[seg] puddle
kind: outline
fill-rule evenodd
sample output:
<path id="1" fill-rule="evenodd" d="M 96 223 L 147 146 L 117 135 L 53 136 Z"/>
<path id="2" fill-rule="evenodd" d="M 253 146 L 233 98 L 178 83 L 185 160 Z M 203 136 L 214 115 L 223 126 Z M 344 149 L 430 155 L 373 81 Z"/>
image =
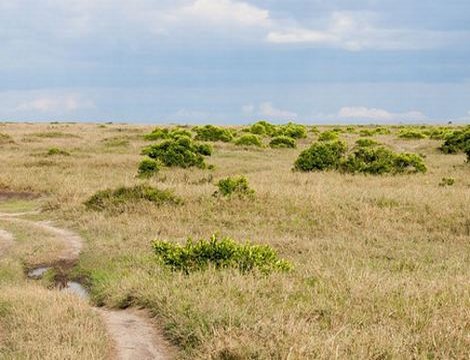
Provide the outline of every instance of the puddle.
<path id="1" fill-rule="evenodd" d="M 85 300 L 89 300 L 89 294 L 87 290 L 80 283 L 76 281 L 70 281 L 62 279 L 56 279 L 56 287 L 60 290 L 77 296 Z M 43 266 L 41 267 L 35 268 L 29 271 L 27 275 L 29 279 L 37 280 L 41 279 L 47 271 L 51 270 L 52 267 Z"/>

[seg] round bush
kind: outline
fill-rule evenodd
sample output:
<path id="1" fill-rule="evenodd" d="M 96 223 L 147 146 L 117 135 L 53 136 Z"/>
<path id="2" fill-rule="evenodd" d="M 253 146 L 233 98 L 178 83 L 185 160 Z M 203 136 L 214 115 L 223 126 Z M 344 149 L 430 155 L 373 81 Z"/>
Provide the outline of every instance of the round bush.
<path id="1" fill-rule="evenodd" d="M 254 134 L 245 134 L 235 140 L 235 144 L 239 146 L 251 146 L 262 147 L 263 145 L 262 141 L 261 141 L 260 137 Z"/>
<path id="2" fill-rule="evenodd" d="M 273 138 L 272 139 L 268 145 L 272 148 L 296 148 L 296 140 L 291 137 L 280 135 L 282 136 L 277 136 Z"/>
<path id="3" fill-rule="evenodd" d="M 194 130 L 196 134 L 195 140 L 216 142 L 217 141 L 228 142 L 232 141 L 233 137 L 232 133 L 229 129 L 225 129 L 217 126 L 210 125 L 206 125 L 201 127 L 195 127 Z"/>
<path id="4" fill-rule="evenodd" d="M 156 174 L 160 169 L 160 165 L 158 161 L 151 159 L 145 159 L 140 162 L 138 169 L 138 176 L 146 178 L 148 178 Z"/>
<path id="5" fill-rule="evenodd" d="M 327 142 L 323 141 L 315 143 L 309 148 L 301 153 L 296 161 L 294 166 L 296 170 L 304 171 L 325 170 L 333 170 L 338 168 L 342 158 L 347 149 L 346 143 L 338 140 Z"/>
<path id="6" fill-rule="evenodd" d="M 326 131 L 322 133 L 319 136 L 318 140 L 321 141 L 331 141 L 338 140 L 339 138 L 339 136 L 337 132 L 333 131 Z"/>

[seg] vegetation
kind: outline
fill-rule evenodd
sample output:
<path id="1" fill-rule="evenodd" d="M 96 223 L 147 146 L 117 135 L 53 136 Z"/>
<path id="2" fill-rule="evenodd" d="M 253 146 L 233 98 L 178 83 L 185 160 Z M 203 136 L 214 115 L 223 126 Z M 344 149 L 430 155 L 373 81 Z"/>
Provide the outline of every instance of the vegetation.
<path id="1" fill-rule="evenodd" d="M 312 171 L 317 170 L 321 171 L 328 170 L 334 170 L 338 169 L 341 163 L 341 160 L 347 149 L 346 143 L 337 140 L 335 141 L 320 141 L 315 143 L 309 148 L 300 154 L 295 163 L 294 168 L 301 171 Z"/>
<path id="2" fill-rule="evenodd" d="M 445 140 L 442 146 L 440 147 L 441 151 L 447 154 L 453 154 L 459 152 L 466 152 L 469 147 L 470 149 L 470 125 L 465 128 L 460 130 L 457 130 L 447 135 Z"/>
<path id="3" fill-rule="evenodd" d="M 195 138 L 196 140 L 205 141 L 217 142 L 218 141 L 224 142 L 228 142 L 232 141 L 233 137 L 232 132 L 228 129 L 216 126 L 210 125 L 206 125 L 201 127 L 196 127 L 193 129 L 197 134 Z"/>
<path id="4" fill-rule="evenodd" d="M 422 139 L 426 138 L 426 135 L 422 131 L 414 129 L 404 129 L 399 131 L 399 138 L 408 139 Z"/>
<path id="5" fill-rule="evenodd" d="M 453 186 L 455 183 L 455 179 L 451 177 L 444 177 L 439 184 L 439 186 L 443 187 L 448 186 Z"/>
<path id="6" fill-rule="evenodd" d="M 147 158 L 148 159 L 143 159 L 140 163 L 138 169 L 138 176 L 144 178 L 149 178 L 157 174 L 160 169 L 161 166 L 159 162 L 153 159 Z"/>
<path id="7" fill-rule="evenodd" d="M 186 137 L 192 138 L 192 133 L 189 131 L 185 129 L 177 128 L 170 129 L 166 128 L 162 128 L 156 127 L 152 132 L 145 135 L 144 134 L 144 139 L 148 141 L 153 141 L 169 139 L 175 139 L 183 136 Z"/>
<path id="8" fill-rule="evenodd" d="M 274 133 L 277 136 L 286 136 L 295 139 L 300 139 L 307 138 L 307 129 L 304 125 L 296 124 L 291 122 L 287 124 L 279 127 L 278 127 Z"/>
<path id="9" fill-rule="evenodd" d="M 85 202 L 85 206 L 89 209 L 98 211 L 109 210 L 123 210 L 128 206 L 136 203 L 142 201 L 148 202 L 156 205 L 171 204 L 179 204 L 183 201 L 176 196 L 169 190 L 161 190 L 145 185 L 139 185 L 131 187 L 120 187 L 114 190 L 110 189 L 99 191 L 92 196 Z"/>
<path id="10" fill-rule="evenodd" d="M 182 136 L 176 139 L 172 139 L 163 141 L 145 148 L 142 152 L 143 155 L 146 155 L 150 158 L 160 161 L 164 166 L 171 167 L 177 167 L 186 168 L 193 167 L 206 168 L 204 157 L 211 153 L 210 147 L 193 142 L 190 138 Z"/>
<path id="11" fill-rule="evenodd" d="M 67 151 L 56 147 L 52 147 L 54 148 L 50 148 L 47 152 L 47 155 L 50 156 L 54 156 L 58 155 L 63 156 L 70 156 L 70 153 Z"/>
<path id="12" fill-rule="evenodd" d="M 264 145 L 263 144 L 261 140 L 258 135 L 252 134 L 245 134 L 236 139 L 235 139 L 234 143 L 239 146 L 250 146 L 261 147 Z"/>
<path id="13" fill-rule="evenodd" d="M 14 143 L 14 142 L 10 135 L 2 133 L 0 133 L 0 145 L 9 144 Z"/>
<path id="14" fill-rule="evenodd" d="M 272 136 L 276 131 L 276 126 L 266 121 L 261 120 L 250 126 L 249 131 L 250 132 L 257 135 L 263 135 Z"/>
<path id="15" fill-rule="evenodd" d="M 356 140 L 356 145 L 359 147 L 367 147 L 379 145 L 380 144 L 376 141 L 371 139 L 363 138 L 361 138 Z"/>
<path id="16" fill-rule="evenodd" d="M 239 176 L 237 177 L 228 177 L 221 180 L 217 183 L 218 190 L 214 194 L 215 196 L 219 195 L 227 197 L 232 195 L 243 196 L 251 196 L 255 194 L 254 190 L 250 189 L 247 178 L 243 176 Z"/>
<path id="17" fill-rule="evenodd" d="M 334 141 L 339 139 L 339 136 L 337 132 L 336 131 L 328 130 L 330 131 L 325 131 L 320 134 L 318 138 L 319 141 Z"/>
<path id="18" fill-rule="evenodd" d="M 243 244 L 238 243 L 230 238 L 226 237 L 220 238 L 214 235 L 208 240 L 202 239 L 195 242 L 190 239 L 183 246 L 175 243 L 164 241 L 153 241 L 154 252 L 162 263 L 174 270 L 178 270 L 188 273 L 195 271 L 205 270 L 210 267 L 217 269 L 234 268 L 243 273 L 250 271 L 257 270 L 265 274 L 275 271 L 289 271 L 293 266 L 287 261 L 279 258 L 277 253 L 270 245 L 253 245 L 248 242 Z"/>
<path id="19" fill-rule="evenodd" d="M 270 148 L 296 148 L 296 140 L 291 137 L 281 135 L 279 136 L 273 137 L 269 144 Z"/>

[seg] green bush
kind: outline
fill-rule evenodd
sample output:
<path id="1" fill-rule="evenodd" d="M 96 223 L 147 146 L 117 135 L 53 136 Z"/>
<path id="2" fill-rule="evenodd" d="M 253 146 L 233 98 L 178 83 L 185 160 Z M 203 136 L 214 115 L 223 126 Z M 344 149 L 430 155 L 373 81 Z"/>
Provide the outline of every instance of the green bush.
<path id="1" fill-rule="evenodd" d="M 249 187 L 248 180 L 243 176 L 236 177 L 228 177 L 220 180 L 217 184 L 218 190 L 214 193 L 214 197 L 219 195 L 228 197 L 233 195 L 242 196 L 252 196 L 256 192 Z"/>
<path id="2" fill-rule="evenodd" d="M 213 152 L 213 149 L 211 145 L 204 143 L 198 143 L 200 144 L 195 144 L 196 152 L 204 156 L 211 156 Z"/>
<path id="3" fill-rule="evenodd" d="M 258 135 L 266 135 L 271 136 L 276 130 L 276 126 L 266 121 L 262 120 L 261 120 L 252 125 L 251 126 L 248 130 L 252 133 Z"/>
<path id="4" fill-rule="evenodd" d="M 148 178 L 156 174 L 160 169 L 160 163 L 157 161 L 153 159 L 145 159 L 140 162 L 138 169 L 138 175 L 139 177 Z"/>
<path id="5" fill-rule="evenodd" d="M 290 137 L 282 135 L 280 136 L 273 137 L 269 144 L 270 148 L 296 148 L 296 140 L 291 137 Z"/>
<path id="6" fill-rule="evenodd" d="M 404 130 L 400 130 L 398 136 L 399 138 L 408 139 L 422 139 L 426 138 L 426 136 L 423 132 L 419 130 L 409 129 L 402 129 Z"/>
<path id="7" fill-rule="evenodd" d="M 295 163 L 294 168 L 301 171 L 328 170 L 333 170 L 338 168 L 342 158 L 347 149 L 346 143 L 337 140 L 328 142 L 324 141 L 316 142 L 309 148 L 301 153 Z"/>
<path id="8" fill-rule="evenodd" d="M 455 183 L 455 179 L 451 177 L 448 178 L 444 177 L 439 184 L 439 186 L 443 187 L 448 186 L 453 186 Z"/>
<path id="9" fill-rule="evenodd" d="M 217 269 L 233 268 L 245 273 L 250 271 L 257 270 L 262 273 L 267 274 L 274 271 L 279 272 L 284 272 L 292 269 L 291 263 L 285 260 L 280 259 L 276 251 L 268 245 L 253 245 L 248 242 L 243 244 L 238 243 L 230 238 L 227 237 L 221 238 L 214 235 L 208 240 L 202 239 L 198 241 L 188 239 L 185 245 L 182 245 L 171 242 L 157 240 L 152 243 L 154 252 L 161 263 L 174 271 L 182 271 L 186 273 L 197 271 L 205 270 L 211 267 Z"/>
<path id="10" fill-rule="evenodd" d="M 384 147 L 359 147 L 354 149 L 351 154 L 341 162 L 341 170 L 352 173 L 364 173 L 376 175 L 390 173 L 394 174 L 405 173 L 409 173 L 426 172 L 426 167 L 421 157 L 415 154 L 403 153 L 396 153 L 391 150 Z"/>
<path id="11" fill-rule="evenodd" d="M 303 125 L 293 123 L 289 123 L 278 127 L 274 133 L 271 135 L 278 136 L 285 136 L 290 137 L 294 139 L 298 139 L 307 138 L 307 128 Z"/>
<path id="12" fill-rule="evenodd" d="M 236 139 L 235 139 L 234 143 L 239 146 L 251 146 L 262 147 L 263 145 L 262 141 L 261 141 L 260 137 L 254 134 L 245 134 Z"/>
<path id="13" fill-rule="evenodd" d="M 54 156 L 58 155 L 65 156 L 70 156 L 70 153 L 64 150 L 57 148 L 51 148 L 47 151 L 47 155 L 50 156 Z"/>
<path id="14" fill-rule="evenodd" d="M 169 139 L 175 139 L 179 137 L 185 136 L 186 137 L 192 138 L 192 133 L 189 131 L 185 129 L 176 128 L 172 129 L 164 128 L 155 128 L 151 133 L 144 135 L 144 139 L 150 141 L 162 140 Z"/>
<path id="15" fill-rule="evenodd" d="M 221 127 L 210 125 L 206 125 L 201 127 L 195 127 L 194 130 L 196 134 L 195 140 L 216 142 L 217 141 L 228 142 L 232 141 L 233 137 L 232 133 L 229 129 L 225 129 Z"/>
<path id="16" fill-rule="evenodd" d="M 7 134 L 1 133 L 0 134 L 0 145 L 9 144 L 14 143 L 14 142 L 11 136 Z"/>
<path id="17" fill-rule="evenodd" d="M 470 126 L 467 126 L 466 128 L 459 130 L 454 131 L 447 136 L 442 146 L 440 147 L 441 151 L 447 154 L 453 154 L 461 151 L 465 152 L 470 146 Z"/>
<path id="18" fill-rule="evenodd" d="M 131 187 L 121 187 L 114 190 L 110 189 L 99 191 L 88 199 L 85 203 L 86 207 L 91 210 L 101 211 L 106 210 L 122 210 L 126 208 L 126 206 L 142 201 L 146 201 L 156 205 L 171 204 L 179 204 L 183 201 L 172 193 L 170 190 L 159 190 L 159 189 L 144 185 L 138 185 Z"/>
<path id="19" fill-rule="evenodd" d="M 339 139 L 339 136 L 337 132 L 330 130 L 328 131 L 322 132 L 319 136 L 318 140 L 321 141 L 334 141 Z"/>
<path id="20" fill-rule="evenodd" d="M 363 129 L 359 131 L 359 135 L 363 137 L 370 137 L 374 136 L 375 133 L 372 130 L 368 129 Z"/>
<path id="21" fill-rule="evenodd" d="M 380 144 L 376 141 L 371 139 L 363 138 L 359 138 L 361 139 L 357 139 L 356 142 L 355 142 L 358 147 L 367 147 L 379 145 Z"/>
<path id="22" fill-rule="evenodd" d="M 194 167 L 205 168 L 204 156 L 209 152 L 211 152 L 208 147 L 194 142 L 189 138 L 185 136 L 174 139 L 165 140 L 160 143 L 144 148 L 141 154 L 149 156 L 152 159 L 159 160 L 164 166 L 173 167 L 180 167 L 185 168 Z"/>

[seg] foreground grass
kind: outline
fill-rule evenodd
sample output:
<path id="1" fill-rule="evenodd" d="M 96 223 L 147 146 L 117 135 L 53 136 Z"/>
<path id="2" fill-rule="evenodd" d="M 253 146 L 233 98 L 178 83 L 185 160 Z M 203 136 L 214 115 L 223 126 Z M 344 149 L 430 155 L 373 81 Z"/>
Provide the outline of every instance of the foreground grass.
<path id="1" fill-rule="evenodd" d="M 148 183 L 161 189 L 171 189 L 185 201 L 182 206 L 137 204 L 128 207 L 125 212 L 91 212 L 82 203 L 98 190 L 141 183 L 135 177 L 140 150 L 145 143 L 134 135 L 147 132 L 150 128 L 115 125 L 104 127 L 93 125 L 6 125 L 2 130 L 16 141 L 15 153 L 7 148 L 0 150 L 0 160 L 11 171 L 0 175 L 0 184 L 50 194 L 43 205 L 49 216 L 64 219 L 67 226 L 79 228 L 88 241 L 77 271 L 87 278 L 95 302 L 112 307 L 143 306 L 159 318 L 166 335 L 182 349 L 182 357 L 189 359 L 301 358 L 467 358 L 470 344 L 470 290 L 467 282 L 470 277 L 470 170 L 462 155 L 443 155 L 436 150 L 440 142 L 428 140 L 410 141 L 398 139 L 395 133 L 376 138 L 396 150 L 424 153 L 429 170 L 425 175 L 380 177 L 342 175 L 334 172 L 302 174 L 290 171 L 299 152 L 311 143 L 313 136 L 299 142 L 298 150 L 243 150 L 231 144 L 216 144 L 214 156 L 207 160 L 216 170 L 165 170 Z M 243 276 L 233 271 L 206 271 L 185 275 L 160 268 L 152 255 L 150 241 L 155 239 L 183 241 L 189 236 L 206 238 L 215 232 L 237 239 L 270 244 L 295 265 L 295 270 L 287 274 L 252 274 Z M 217 179 L 238 174 L 245 174 L 256 193 L 255 199 L 219 199 L 212 197 Z M 36 156 L 52 146 L 66 149 L 72 156 L 45 161 Z M 103 140 L 117 135 L 133 134 L 126 148 L 105 147 Z M 78 134 L 76 138 L 33 138 L 27 134 L 53 131 Z M 438 187 L 442 177 L 454 177 L 455 186 Z M 353 144 L 358 135 L 345 134 L 341 137 Z"/>

